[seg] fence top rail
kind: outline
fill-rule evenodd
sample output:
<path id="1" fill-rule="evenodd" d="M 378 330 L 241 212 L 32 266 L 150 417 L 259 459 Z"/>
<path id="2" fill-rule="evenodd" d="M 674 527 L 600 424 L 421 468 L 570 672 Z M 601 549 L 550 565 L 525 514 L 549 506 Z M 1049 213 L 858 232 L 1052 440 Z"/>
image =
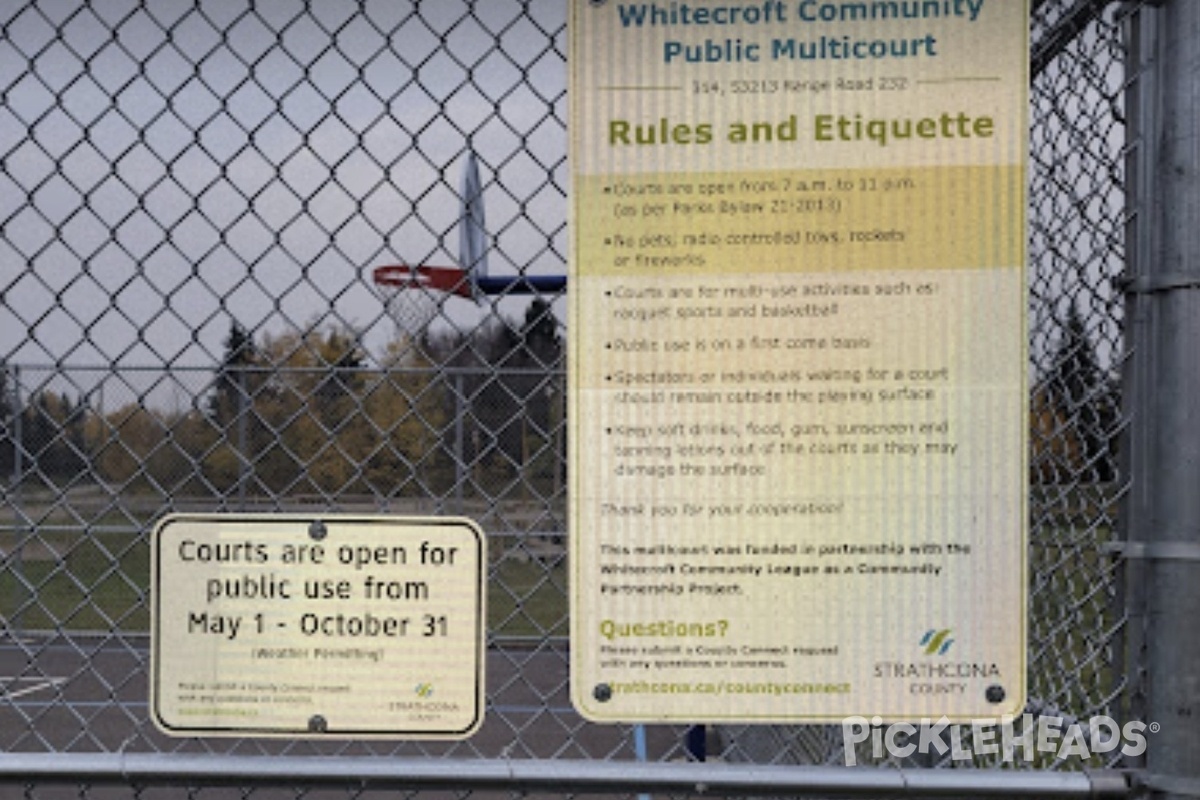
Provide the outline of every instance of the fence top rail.
<path id="1" fill-rule="evenodd" d="M 728 796 L 795 796 L 952 797 L 1127 798 L 1133 792 L 1129 773 L 1113 769 L 1084 772 L 888 769 L 811 766 L 771 766 L 698 763 L 643 763 L 586 761 L 379 759 L 346 756 L 324 758 L 146 754 L 29 754 L 0 754 L 0 783 L 61 782 L 149 786 L 276 785 L 353 788 L 359 790 L 426 790 L 449 789 L 494 790 L 561 794 L 628 793 Z"/>

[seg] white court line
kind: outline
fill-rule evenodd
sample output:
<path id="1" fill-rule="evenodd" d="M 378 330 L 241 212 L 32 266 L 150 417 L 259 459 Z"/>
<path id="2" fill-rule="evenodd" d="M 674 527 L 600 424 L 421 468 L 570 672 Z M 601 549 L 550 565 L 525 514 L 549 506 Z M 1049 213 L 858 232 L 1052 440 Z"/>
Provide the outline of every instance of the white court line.
<path id="1" fill-rule="evenodd" d="M 58 686 L 66 682 L 66 678 L 37 678 L 17 676 L 0 676 L 0 684 L 4 684 L 2 698 L 6 700 L 19 698 L 33 693 Z M 7 684 L 14 682 L 39 682 L 32 686 L 12 692 L 8 690 Z"/>

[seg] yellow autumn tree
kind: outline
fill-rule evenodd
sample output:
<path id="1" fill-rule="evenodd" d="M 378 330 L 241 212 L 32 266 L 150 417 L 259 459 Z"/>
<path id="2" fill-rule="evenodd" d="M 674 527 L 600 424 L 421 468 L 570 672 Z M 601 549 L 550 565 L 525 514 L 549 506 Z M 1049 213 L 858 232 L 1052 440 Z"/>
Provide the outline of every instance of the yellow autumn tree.
<path id="1" fill-rule="evenodd" d="M 449 393 L 444 378 L 434 370 L 426 357 L 402 340 L 390 342 L 383 358 L 382 371 L 377 374 L 364 393 L 363 412 L 368 427 L 375 437 L 374 446 L 366 463 L 366 477 L 375 492 L 386 496 L 439 494 L 449 487 L 453 479 L 453 465 L 449 454 L 443 445 L 447 435 Z"/>
<path id="2" fill-rule="evenodd" d="M 385 354 L 382 369 L 370 369 L 356 334 L 342 327 L 333 327 L 266 337 L 260 349 L 269 376 L 252 399 L 256 421 L 264 427 L 263 445 L 254 455 L 256 477 L 271 493 L 328 496 L 349 494 L 392 495 L 425 493 L 445 484 L 443 459 L 436 454 L 444 421 L 443 396 L 430 370 L 403 357 L 404 348 L 394 343 Z"/>

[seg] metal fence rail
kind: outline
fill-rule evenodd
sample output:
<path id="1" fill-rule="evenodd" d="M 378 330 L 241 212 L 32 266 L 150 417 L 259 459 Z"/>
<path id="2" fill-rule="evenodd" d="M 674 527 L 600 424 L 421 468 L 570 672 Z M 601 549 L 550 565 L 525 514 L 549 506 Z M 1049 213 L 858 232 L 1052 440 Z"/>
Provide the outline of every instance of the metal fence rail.
<path id="1" fill-rule="evenodd" d="M 219 761 L 205 757 L 118 756 L 94 755 L 75 758 L 68 768 L 63 759 L 35 753 L 0 764 L 0 780 L 10 777 L 25 781 L 52 782 L 70 780 L 96 785 L 147 786 L 273 786 L 288 783 L 362 791 L 474 790 L 529 793 L 626 794 L 643 791 L 672 796 L 709 795 L 732 797 L 790 796 L 821 797 L 867 794 L 873 797 L 957 797 L 1122 798 L 1130 795 L 1131 785 L 1127 775 L 1114 769 L 1084 772 L 945 770 L 912 769 L 856 770 L 832 767 L 761 767 L 751 770 L 711 764 L 627 764 L 597 761 L 449 761 L 402 759 L 327 758 L 319 760 L 284 757 L 271 759 L 231 757 Z"/>
<path id="2" fill-rule="evenodd" d="M 115 776 L 141 754 L 530 761 L 692 761 L 704 754 L 732 765 L 837 765 L 843 762 L 841 729 L 821 726 L 593 726 L 569 708 L 567 658 L 563 337 L 567 334 L 560 295 L 446 301 L 427 342 L 412 342 L 393 329 L 366 268 L 395 261 L 449 263 L 456 246 L 457 173 L 465 153 L 480 157 L 495 271 L 536 276 L 562 273 L 566 251 L 566 4 L 554 1 L 253 3 L 245 0 L 158 2 L 34 0 L 0 6 L 0 783 L 27 772 L 28 794 L 75 771 L 81 783 L 101 779 L 91 754 L 121 754 L 119 762 L 99 760 Z M 146 712 L 148 529 L 164 513 L 178 510 L 367 510 L 405 513 L 463 513 L 478 519 L 490 535 L 488 722 L 462 744 L 166 740 L 149 725 Z M 1122 30 L 1141 4 L 1044 0 L 1032 4 L 1030 713 L 1084 720 L 1099 713 L 1121 718 L 1131 711 L 1138 664 L 1127 664 L 1118 508 L 1129 489 L 1118 446 L 1129 418 L 1123 409 L 1124 298 L 1113 282 L 1125 271 L 1126 121 L 1122 111 L 1130 75 Z M 932 773 L 886 773 L 861 790 L 884 796 L 921 786 L 944 793 L 969 787 Z M 1044 797 L 1094 789 L 1085 778 L 1028 775 Z M 1119 752 L 1030 765 L 1045 769 L 1124 767 Z M 721 793 L 800 793 L 782 777 L 774 784 L 720 785 Z M 536 792 L 587 791 L 549 778 L 508 787 Z M 933 759 L 923 766 L 998 767 L 997 759 Z M 644 775 L 644 789 L 674 793 L 699 789 Z M 1021 781 L 1007 770 L 985 780 L 1000 795 Z M 831 794 L 849 785 L 830 772 L 816 784 Z"/>

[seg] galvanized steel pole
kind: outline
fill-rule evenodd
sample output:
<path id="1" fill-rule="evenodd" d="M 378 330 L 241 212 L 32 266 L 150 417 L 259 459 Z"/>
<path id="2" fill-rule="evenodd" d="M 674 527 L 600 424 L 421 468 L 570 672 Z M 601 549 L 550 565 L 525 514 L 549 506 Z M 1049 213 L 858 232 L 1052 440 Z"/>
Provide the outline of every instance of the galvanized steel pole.
<path id="1" fill-rule="evenodd" d="M 673 796 L 756 797 L 987 798 L 1103 798 L 1122 799 L 1131 796 L 1125 774 L 1118 771 L 1073 772 L 961 769 L 916 770 L 831 767 L 640 763 L 605 761 L 386 759 L 362 757 L 226 756 L 169 754 L 0 753 L 0 785 L 54 783 L 132 786 L 140 789 L 164 786 L 209 786 L 321 788 L 365 791 L 490 791 L 532 793 L 560 796 L 568 794 L 631 794 L 641 792 Z"/>
<path id="2" fill-rule="evenodd" d="M 1127 410 L 1131 414 L 1127 456 L 1131 491 L 1126 505 L 1127 539 L 1123 547 L 1129 568 L 1131 641 L 1142 645 L 1130 653 L 1130 675 L 1145 667 L 1138 690 L 1145 721 L 1162 728 L 1148 737 L 1143 779 L 1154 797 L 1200 797 L 1200 625 L 1195 614 L 1200 606 L 1200 4 L 1194 0 L 1169 0 L 1142 6 L 1132 27 L 1135 77 L 1131 126 L 1136 133 L 1134 169 L 1131 173 L 1132 261 L 1127 283 L 1130 356 L 1126 374 Z"/>

